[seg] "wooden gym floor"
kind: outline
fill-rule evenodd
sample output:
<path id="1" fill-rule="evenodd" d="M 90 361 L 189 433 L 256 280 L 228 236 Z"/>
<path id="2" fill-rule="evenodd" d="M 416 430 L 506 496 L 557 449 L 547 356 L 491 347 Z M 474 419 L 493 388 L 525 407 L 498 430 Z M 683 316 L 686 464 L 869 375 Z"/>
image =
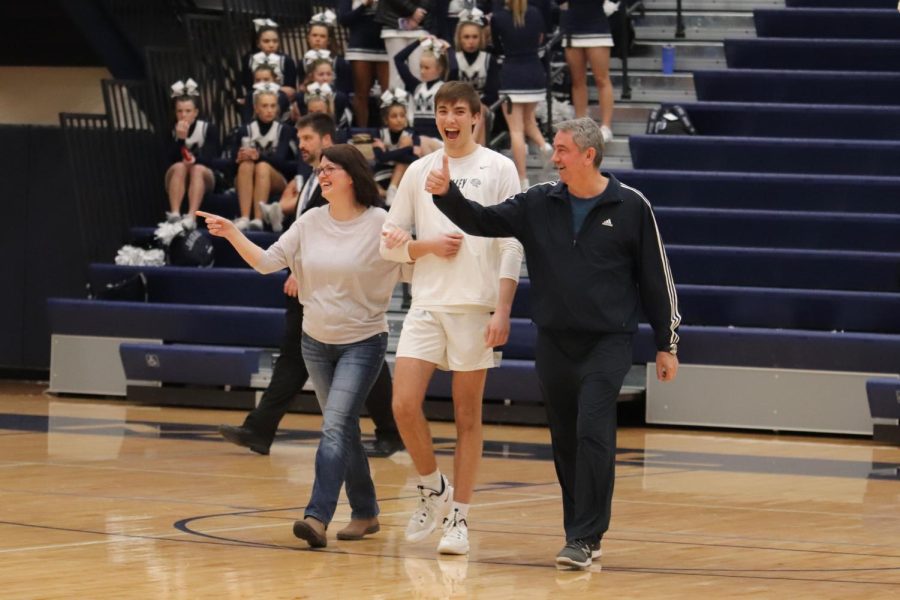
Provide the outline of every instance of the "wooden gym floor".
<path id="1" fill-rule="evenodd" d="M 370 461 L 380 498 L 382 532 L 362 542 L 336 542 L 332 533 L 349 518 L 346 503 L 340 504 L 327 549 L 310 552 L 290 531 L 310 492 L 319 418 L 288 414 L 270 457 L 259 456 L 221 441 L 214 430 L 217 423 L 240 423 L 243 413 L 130 406 L 122 402 L 52 398 L 38 385 L 0 381 L 0 598 L 292 598 L 516 598 L 721 598 L 900 598 L 900 448 L 879 446 L 868 440 L 636 428 L 620 429 L 613 525 L 604 540 L 602 565 L 585 572 L 557 571 L 552 560 L 563 543 L 559 494 L 545 428 L 488 427 L 485 432 L 485 457 L 470 519 L 472 550 L 468 558 L 436 556 L 437 534 L 421 545 L 404 542 L 402 531 L 416 498 L 407 454 Z M 441 468 L 451 472 L 452 427 L 437 423 Z"/>

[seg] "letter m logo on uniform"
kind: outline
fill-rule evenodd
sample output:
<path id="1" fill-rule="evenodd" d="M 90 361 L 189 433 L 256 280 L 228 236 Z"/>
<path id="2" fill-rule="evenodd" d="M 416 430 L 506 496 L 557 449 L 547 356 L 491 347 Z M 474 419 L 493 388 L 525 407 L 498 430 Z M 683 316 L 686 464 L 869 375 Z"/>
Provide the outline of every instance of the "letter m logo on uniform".
<path id="1" fill-rule="evenodd" d="M 415 97 L 415 113 L 434 113 L 434 100 L 433 95 L 429 97 Z"/>

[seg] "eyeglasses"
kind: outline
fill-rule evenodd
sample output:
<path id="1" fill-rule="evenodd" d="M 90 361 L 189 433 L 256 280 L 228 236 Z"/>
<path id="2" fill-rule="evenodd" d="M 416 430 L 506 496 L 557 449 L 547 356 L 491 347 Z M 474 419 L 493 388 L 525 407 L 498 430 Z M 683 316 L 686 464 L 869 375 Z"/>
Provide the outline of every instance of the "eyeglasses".
<path id="1" fill-rule="evenodd" d="M 317 177 L 324 175 L 331 177 L 335 171 L 343 170 L 343 168 L 339 166 L 335 165 L 327 165 L 327 166 L 314 169 L 313 172 Z"/>

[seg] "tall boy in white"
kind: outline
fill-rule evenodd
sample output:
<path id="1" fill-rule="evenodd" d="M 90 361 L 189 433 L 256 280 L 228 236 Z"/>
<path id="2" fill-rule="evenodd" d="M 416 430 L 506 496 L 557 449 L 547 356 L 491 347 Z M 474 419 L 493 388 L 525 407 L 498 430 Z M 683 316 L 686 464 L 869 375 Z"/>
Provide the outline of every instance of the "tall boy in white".
<path id="1" fill-rule="evenodd" d="M 480 117 L 481 99 L 470 84 L 456 81 L 443 84 L 435 100 L 436 123 L 445 147 L 412 163 L 401 180 L 383 229 L 382 256 L 390 260 L 416 263 L 412 281 L 412 304 L 404 322 L 396 353 L 393 406 L 398 428 L 420 478 L 420 501 L 405 530 L 408 541 L 422 541 L 434 531 L 439 519 L 443 518 L 443 534 L 437 551 L 447 554 L 466 554 L 469 549 L 467 519 L 482 452 L 482 399 L 487 368 L 495 367 L 493 348 L 506 342 L 509 332 L 509 316 L 523 257 L 522 245 L 514 239 L 493 239 L 467 236 L 434 206 L 432 195 L 425 191 L 430 172 L 446 170 L 465 196 L 486 205 L 494 205 L 521 191 L 517 172 L 513 161 L 474 142 L 473 131 Z M 430 430 L 422 410 L 426 390 L 435 368 L 453 371 L 452 390 L 457 436 L 454 464 L 455 489 L 437 467 Z M 403 233 L 414 229 L 418 239 L 399 243 Z"/>

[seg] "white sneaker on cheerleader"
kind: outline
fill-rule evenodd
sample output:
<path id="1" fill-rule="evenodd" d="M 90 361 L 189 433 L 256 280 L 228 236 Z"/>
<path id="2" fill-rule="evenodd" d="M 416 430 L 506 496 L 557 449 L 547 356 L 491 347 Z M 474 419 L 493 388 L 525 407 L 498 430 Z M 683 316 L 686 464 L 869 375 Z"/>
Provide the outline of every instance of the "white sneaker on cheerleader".
<path id="1" fill-rule="evenodd" d="M 600 129 L 602 138 L 604 144 L 608 143 L 612 141 L 614 137 L 612 130 L 607 125 L 601 125 Z"/>
<path id="2" fill-rule="evenodd" d="M 444 519 L 443 528 L 443 534 L 438 546 L 438 551 L 440 554 L 463 555 L 467 554 L 469 550 L 468 532 L 466 520 L 458 515 L 458 509 L 454 509 L 452 513 Z"/>
<path id="3" fill-rule="evenodd" d="M 442 490 L 440 492 L 418 485 L 420 496 L 418 506 L 408 521 L 405 533 L 407 541 L 416 542 L 423 540 L 433 532 L 438 522 L 448 514 L 452 505 L 453 489 L 445 476 L 441 475 Z"/>

